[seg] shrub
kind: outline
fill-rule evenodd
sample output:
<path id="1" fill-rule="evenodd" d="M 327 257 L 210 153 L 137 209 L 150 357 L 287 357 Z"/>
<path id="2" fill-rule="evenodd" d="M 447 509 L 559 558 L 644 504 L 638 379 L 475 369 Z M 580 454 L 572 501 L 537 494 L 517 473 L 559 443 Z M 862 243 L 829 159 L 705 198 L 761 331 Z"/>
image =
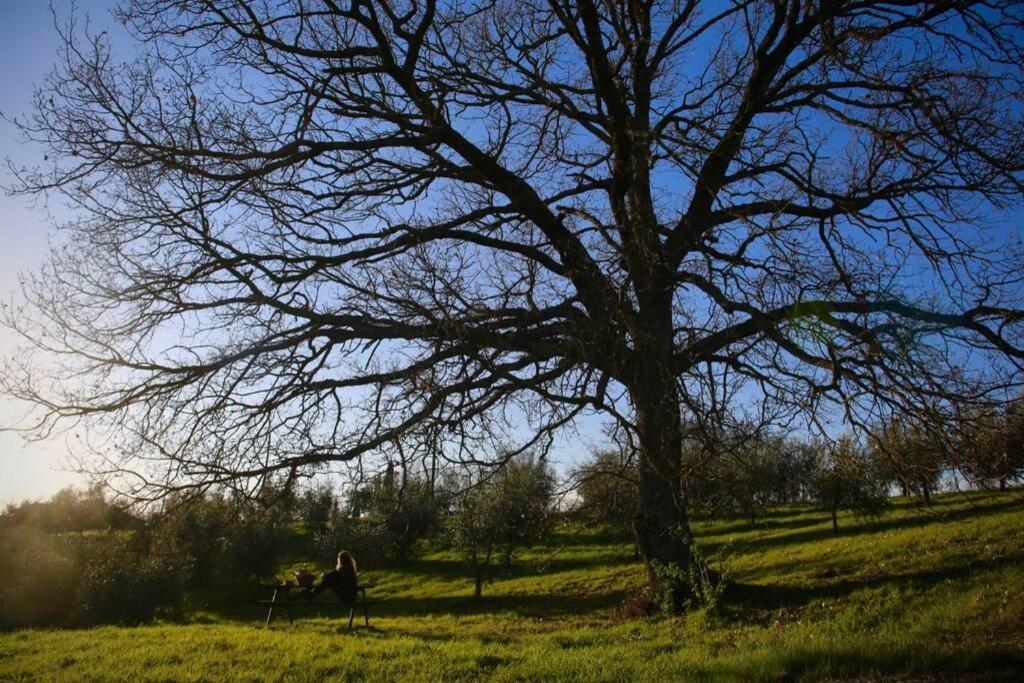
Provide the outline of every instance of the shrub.
<path id="1" fill-rule="evenodd" d="M 48 535 L 36 529 L 21 527 L 5 530 L 0 536 L 0 623 L 4 627 L 56 626 L 65 624 L 74 607 L 79 573 L 78 557 L 63 539 Z"/>
<path id="2" fill-rule="evenodd" d="M 183 583 L 179 568 L 168 565 L 158 557 L 141 555 L 130 551 L 124 544 L 115 542 L 102 545 L 93 556 L 86 560 L 78 588 L 77 608 L 73 618 L 76 623 L 89 624 L 113 623 L 134 625 L 150 621 L 162 613 L 172 613 L 180 607 L 183 595 Z"/>

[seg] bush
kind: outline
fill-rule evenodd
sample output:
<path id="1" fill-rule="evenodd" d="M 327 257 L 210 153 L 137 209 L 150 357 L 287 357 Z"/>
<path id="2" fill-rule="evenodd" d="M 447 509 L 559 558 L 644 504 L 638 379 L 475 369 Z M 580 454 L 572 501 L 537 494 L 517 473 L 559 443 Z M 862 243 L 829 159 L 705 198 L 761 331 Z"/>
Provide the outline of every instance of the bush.
<path id="1" fill-rule="evenodd" d="M 26 501 L 18 504 L 9 504 L 0 516 L 0 528 L 30 527 L 50 533 L 56 533 L 76 531 L 137 528 L 142 521 L 126 510 L 108 501 L 103 484 L 97 484 L 83 491 L 72 488 L 64 488 L 45 502 Z"/>
<path id="2" fill-rule="evenodd" d="M 284 507 L 273 506 L 266 508 L 247 500 L 230 498 L 220 495 L 209 495 L 185 501 L 170 500 L 164 513 L 152 519 L 141 549 L 185 569 L 185 581 L 190 588 L 207 586 L 218 580 L 234 581 L 268 576 L 274 572 L 281 556 L 288 522 L 288 510 Z"/>
<path id="3" fill-rule="evenodd" d="M 183 597 L 183 581 L 178 568 L 167 565 L 157 557 L 140 555 L 132 552 L 122 543 L 105 543 L 93 557 L 87 558 L 78 588 L 77 607 L 73 619 L 76 623 L 89 625 L 110 623 L 134 625 L 150 621 L 161 614 L 177 612 Z"/>
<path id="4" fill-rule="evenodd" d="M 74 608 L 80 567 L 76 553 L 63 539 L 50 536 L 36 529 L 22 527 L 3 531 L 0 538 L 0 625 L 6 628 L 52 626 L 65 624 Z"/>
<path id="5" fill-rule="evenodd" d="M 7 628 L 80 625 L 107 623 L 136 624 L 151 620 L 160 613 L 170 613 L 179 606 L 183 595 L 180 569 L 163 565 L 159 558 L 135 553 L 130 532 L 81 533 L 52 535 L 27 527 L 5 531 L 0 541 L 0 624 Z"/>

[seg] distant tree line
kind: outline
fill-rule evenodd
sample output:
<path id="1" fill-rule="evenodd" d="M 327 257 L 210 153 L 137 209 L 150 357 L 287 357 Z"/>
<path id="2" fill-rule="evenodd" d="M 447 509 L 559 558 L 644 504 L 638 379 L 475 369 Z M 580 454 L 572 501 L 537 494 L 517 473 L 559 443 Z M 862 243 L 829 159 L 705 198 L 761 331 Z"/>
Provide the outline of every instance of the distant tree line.
<path id="1" fill-rule="evenodd" d="M 504 458 L 499 465 L 415 473 L 396 462 L 387 463 L 379 472 L 338 490 L 323 481 L 299 488 L 294 480 L 268 480 L 254 496 L 226 490 L 166 497 L 159 508 L 133 511 L 113 502 L 99 485 L 80 491 L 65 489 L 47 501 L 8 505 L 0 516 L 0 627 L 140 622 L 180 613 L 205 595 L 236 596 L 293 563 L 310 560 L 326 569 L 340 547 L 350 550 L 366 568 L 409 563 L 428 546 L 445 547 L 464 561 L 477 598 L 497 571 L 510 571 L 522 549 L 544 539 L 558 518 L 604 527 L 631 537 L 638 504 L 638 452 L 620 443 L 596 451 L 561 483 L 545 459 L 528 456 Z M 928 505 L 944 474 L 956 472 L 978 487 L 1006 488 L 1024 479 L 1024 403 L 1017 400 L 995 411 L 967 415 L 960 424 L 937 426 L 897 420 L 879 424 L 870 433 L 827 441 L 767 433 L 741 426 L 685 441 L 682 482 L 694 511 L 711 518 L 733 513 L 756 523 L 773 506 L 797 503 L 814 505 L 829 513 L 836 532 L 840 509 L 871 516 L 883 510 L 891 494 L 911 496 Z"/>
<path id="2" fill-rule="evenodd" d="M 857 439 L 851 433 L 831 441 L 766 434 L 739 426 L 720 432 L 711 439 L 690 439 L 684 443 L 682 483 L 693 509 L 713 518 L 725 513 L 742 514 L 753 523 L 772 506 L 794 503 L 812 503 L 831 513 L 833 527 L 838 530 L 838 510 L 849 509 L 861 514 L 878 514 L 893 494 L 917 498 L 927 506 L 945 476 L 959 475 L 974 487 L 1003 489 L 1024 480 L 1024 400 L 1019 399 L 987 413 L 968 415 L 955 424 L 925 424 L 902 419 L 883 422 Z M 637 502 L 638 453 L 624 446 L 600 449 L 572 472 L 577 514 L 590 522 L 629 532 Z"/>
<path id="3" fill-rule="evenodd" d="M 174 617 L 197 601 L 227 595 L 241 601 L 258 581 L 274 576 L 291 563 L 314 561 L 315 567 L 330 568 L 339 549 L 348 548 L 365 568 L 409 563 L 426 542 L 448 547 L 465 561 L 477 597 L 497 568 L 510 569 L 519 548 L 542 539 L 551 527 L 555 472 L 543 460 L 521 457 L 475 472 L 447 472 L 434 483 L 389 464 L 383 472 L 341 492 L 323 483 L 299 490 L 292 482 L 269 481 L 254 497 L 228 492 L 168 497 L 159 509 L 133 512 L 110 501 L 101 485 L 82 491 L 65 489 L 47 501 L 7 505 L 0 521 L 0 627 L 140 623 L 162 616 Z"/>

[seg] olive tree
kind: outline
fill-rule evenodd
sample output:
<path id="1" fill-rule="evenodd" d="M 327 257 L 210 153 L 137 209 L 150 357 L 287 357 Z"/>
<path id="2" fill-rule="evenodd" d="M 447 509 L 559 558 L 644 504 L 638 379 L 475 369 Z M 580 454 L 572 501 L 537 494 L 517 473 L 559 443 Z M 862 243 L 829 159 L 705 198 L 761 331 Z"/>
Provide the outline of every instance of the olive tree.
<path id="1" fill-rule="evenodd" d="M 809 490 L 813 500 L 830 512 L 833 532 L 838 533 L 838 510 L 848 508 L 861 515 L 877 515 L 884 509 L 888 501 L 888 482 L 876 457 L 877 453 L 859 443 L 850 436 L 846 436 L 833 445 L 821 449 L 817 466 L 810 477 Z"/>
<path id="2" fill-rule="evenodd" d="M 462 493 L 454 497 L 454 506 L 446 521 L 448 538 L 455 550 L 460 553 L 472 570 L 474 578 L 475 596 L 480 598 L 484 581 L 490 579 L 494 564 L 500 559 L 506 569 L 510 568 L 515 550 L 543 538 L 548 530 L 554 485 L 554 477 L 548 465 L 541 459 L 519 457 L 510 461 L 495 471 L 481 473 L 477 476 L 457 476 L 447 485 L 452 489 L 462 489 Z"/>

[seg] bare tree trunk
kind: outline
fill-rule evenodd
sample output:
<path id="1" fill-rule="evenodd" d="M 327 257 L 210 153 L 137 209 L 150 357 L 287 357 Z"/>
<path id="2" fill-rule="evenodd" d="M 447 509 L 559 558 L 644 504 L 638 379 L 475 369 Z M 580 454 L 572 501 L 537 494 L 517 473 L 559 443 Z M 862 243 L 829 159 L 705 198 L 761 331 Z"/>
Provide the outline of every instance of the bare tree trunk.
<path id="1" fill-rule="evenodd" d="M 691 537 L 685 499 L 679 475 L 681 455 L 681 425 L 674 379 L 665 383 L 651 381 L 633 393 L 636 402 L 641 456 L 639 466 L 639 503 L 634 525 L 638 545 L 646 565 L 650 587 L 656 595 L 664 597 L 670 592 L 674 611 L 679 611 L 690 594 L 690 588 L 685 579 L 691 560 Z M 677 569 L 670 578 L 658 573 L 659 567 L 673 567 Z"/>
<path id="2" fill-rule="evenodd" d="M 474 598 L 480 598 L 482 595 L 482 587 L 484 575 L 483 567 L 477 564 L 474 568 L 474 579 L 475 583 L 474 594 Z"/>
<path id="3" fill-rule="evenodd" d="M 831 507 L 831 511 L 832 527 L 834 533 L 838 533 L 839 530 L 837 518 L 838 501 L 835 499 L 833 499 Z"/>

